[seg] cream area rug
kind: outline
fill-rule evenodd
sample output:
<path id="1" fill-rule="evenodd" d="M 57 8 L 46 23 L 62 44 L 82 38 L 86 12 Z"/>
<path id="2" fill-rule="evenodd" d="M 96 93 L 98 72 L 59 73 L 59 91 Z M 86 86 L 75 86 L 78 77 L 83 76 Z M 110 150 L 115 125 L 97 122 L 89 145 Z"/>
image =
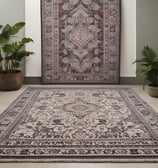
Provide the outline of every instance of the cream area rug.
<path id="1" fill-rule="evenodd" d="M 112 87 L 100 88 L 68 88 L 28 87 L 0 116 L 0 162 L 85 162 L 158 162 L 158 114 L 131 89 L 127 88 L 116 88 Z"/>

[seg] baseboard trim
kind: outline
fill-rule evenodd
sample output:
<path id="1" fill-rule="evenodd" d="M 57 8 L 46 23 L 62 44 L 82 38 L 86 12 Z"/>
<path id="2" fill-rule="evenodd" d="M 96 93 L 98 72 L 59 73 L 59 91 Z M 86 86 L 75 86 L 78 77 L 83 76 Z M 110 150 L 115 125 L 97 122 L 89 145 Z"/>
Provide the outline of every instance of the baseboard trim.
<path id="1" fill-rule="evenodd" d="M 120 80 L 120 84 L 131 84 L 135 85 L 140 84 L 144 84 L 144 79 L 140 77 L 121 77 Z"/>
<path id="2" fill-rule="evenodd" d="M 25 77 L 24 80 L 24 84 L 42 84 L 42 78 L 40 77 Z"/>
<path id="3" fill-rule="evenodd" d="M 143 79 L 139 77 L 121 77 L 120 80 L 120 84 L 135 84 L 133 85 L 139 84 L 143 84 Z M 31 85 L 36 84 L 42 84 L 42 77 L 25 77 L 24 82 L 24 84 L 33 84 Z"/>

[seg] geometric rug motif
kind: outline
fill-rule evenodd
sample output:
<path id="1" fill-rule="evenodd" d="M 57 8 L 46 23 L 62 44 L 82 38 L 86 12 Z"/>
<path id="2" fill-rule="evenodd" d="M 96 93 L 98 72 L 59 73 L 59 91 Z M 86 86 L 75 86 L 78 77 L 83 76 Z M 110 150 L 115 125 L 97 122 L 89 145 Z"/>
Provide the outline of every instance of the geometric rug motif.
<path id="1" fill-rule="evenodd" d="M 131 89 L 125 88 L 74 88 L 28 87 L 0 116 L 0 162 L 18 161 L 19 162 L 74 162 L 158 162 L 158 114 Z"/>
<path id="2" fill-rule="evenodd" d="M 120 0 L 49 0 L 41 0 L 41 6 L 42 38 L 42 79 L 43 83 L 119 83 L 119 65 L 120 43 Z"/>

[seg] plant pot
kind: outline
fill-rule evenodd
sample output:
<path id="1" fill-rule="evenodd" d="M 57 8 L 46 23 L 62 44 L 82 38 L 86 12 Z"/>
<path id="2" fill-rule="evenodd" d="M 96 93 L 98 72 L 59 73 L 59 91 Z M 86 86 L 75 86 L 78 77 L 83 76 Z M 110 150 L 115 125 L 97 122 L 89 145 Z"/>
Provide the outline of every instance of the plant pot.
<path id="1" fill-rule="evenodd" d="M 156 87 L 152 86 L 148 86 L 147 89 L 148 90 L 148 94 L 152 97 L 157 97 L 158 99 L 158 87 L 154 86 Z"/>
<path id="2" fill-rule="evenodd" d="M 0 77 L 0 90 L 3 91 L 9 91 L 16 90 L 20 89 L 20 88 L 22 85 L 24 81 L 24 76 L 22 72 L 20 71 L 19 71 L 15 73 L 10 73 L 2 74 L 1 72 Z"/>

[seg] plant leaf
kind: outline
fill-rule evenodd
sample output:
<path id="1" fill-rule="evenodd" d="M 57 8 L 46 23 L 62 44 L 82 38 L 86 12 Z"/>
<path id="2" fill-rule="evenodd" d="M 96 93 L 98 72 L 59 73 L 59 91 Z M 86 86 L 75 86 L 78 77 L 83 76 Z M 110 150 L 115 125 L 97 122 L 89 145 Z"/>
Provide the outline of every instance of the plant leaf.
<path id="1" fill-rule="evenodd" d="M 3 27 L 2 32 L 2 34 L 8 33 L 9 32 L 11 28 L 9 24 L 7 24 Z"/>
<path id="2" fill-rule="evenodd" d="M 0 35 L 1 36 L 1 40 L 4 41 L 1 43 L 5 43 L 6 40 L 6 44 L 8 42 L 10 37 L 10 33 L 9 33 L 11 29 L 10 25 L 8 24 L 6 24 L 3 28 Z"/>
<path id="3" fill-rule="evenodd" d="M 22 39 L 22 43 L 24 44 L 27 43 L 32 42 L 34 41 L 30 38 L 26 38 L 26 37 Z"/>
<path id="4" fill-rule="evenodd" d="M 4 37 L 0 34 L 0 44 L 3 45 L 7 43 L 9 39 Z"/>
<path id="5" fill-rule="evenodd" d="M 14 35 L 18 33 L 20 29 L 24 27 L 25 25 L 25 23 L 23 22 L 19 22 L 17 23 L 13 26 L 11 28 L 10 35 Z"/>

